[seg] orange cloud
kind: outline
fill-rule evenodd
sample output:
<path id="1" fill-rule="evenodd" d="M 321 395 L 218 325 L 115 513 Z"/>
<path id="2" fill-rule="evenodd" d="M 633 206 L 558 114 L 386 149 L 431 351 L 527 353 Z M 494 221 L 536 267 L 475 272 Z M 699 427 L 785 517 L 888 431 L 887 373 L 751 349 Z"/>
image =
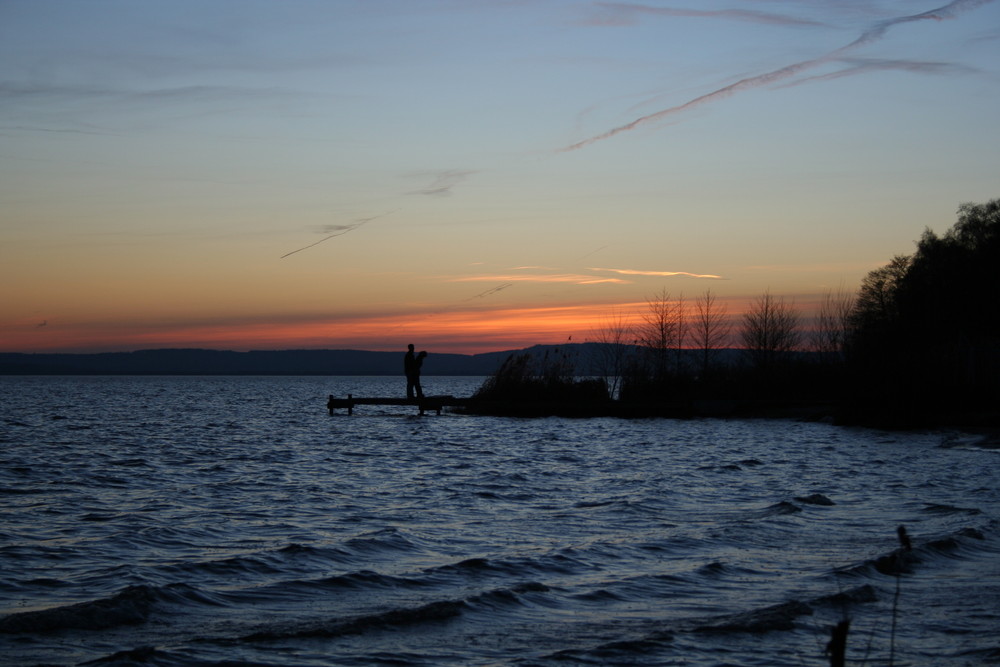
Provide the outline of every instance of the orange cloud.
<path id="1" fill-rule="evenodd" d="M 587 270 L 594 271 L 611 272 L 623 275 L 634 275 L 664 277 L 682 276 L 705 279 L 724 279 L 720 276 L 711 274 L 698 274 L 680 271 L 657 271 L 626 269 L 602 268 L 590 268 Z"/>
<path id="2" fill-rule="evenodd" d="M 455 282 L 521 282 L 554 283 L 590 284 L 605 283 L 628 284 L 632 281 L 615 278 L 603 278 L 591 275 L 577 274 L 512 274 L 472 276 L 451 279 Z"/>
<path id="3" fill-rule="evenodd" d="M 193 347 L 240 350 L 259 349 L 342 349 L 393 350 L 412 341 L 441 352 L 468 353 L 518 348 L 544 343 L 559 343 L 571 336 L 577 341 L 583 341 L 606 316 L 610 306 L 606 304 L 501 309 L 459 308 L 424 314 L 410 312 L 378 316 L 354 315 L 335 317 L 304 316 L 283 319 L 266 317 L 223 319 L 217 321 L 157 322 L 62 322 L 50 320 L 48 326 L 39 329 L 36 322 L 9 329 L 2 351 L 15 352 L 63 351 L 68 352 L 121 351 L 166 347 Z M 616 307 L 638 307 L 642 304 L 620 305 Z"/>
<path id="4" fill-rule="evenodd" d="M 485 300 L 470 300 L 437 311 L 416 309 L 376 315 L 358 312 L 333 316 L 315 314 L 283 315 L 261 315 L 195 320 L 69 320 L 48 316 L 43 327 L 36 318 L 4 323 L 3 352 L 80 352 L 119 351 L 171 347 L 243 350 L 277 349 L 338 349 L 397 350 L 412 342 L 433 352 L 471 353 L 523 348 L 538 344 L 559 344 L 567 341 L 584 342 L 606 326 L 612 313 L 641 317 L 648 307 L 646 301 L 579 304 L 492 309 Z M 728 310 L 728 320 L 737 326 L 753 296 L 722 296 L 717 303 Z M 817 308 L 821 295 L 788 296 L 802 315 L 808 317 Z M 677 298 L 690 310 L 698 297 Z"/>

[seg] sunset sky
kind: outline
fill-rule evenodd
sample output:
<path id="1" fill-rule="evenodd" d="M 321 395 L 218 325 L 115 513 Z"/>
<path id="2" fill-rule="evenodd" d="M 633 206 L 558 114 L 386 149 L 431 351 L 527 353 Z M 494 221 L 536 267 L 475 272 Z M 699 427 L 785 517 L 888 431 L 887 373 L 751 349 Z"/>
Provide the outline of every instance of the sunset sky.
<path id="1" fill-rule="evenodd" d="M 1000 197 L 1000 1 L 980 0 L 710 0 L 623 2 L 552 0 L 0 0 L 0 351 L 115 351 L 165 347 L 232 349 L 349 348 L 393 351 L 411 342 L 434 352 L 476 352 L 588 339 L 614 313 L 633 313 L 661 289 L 690 300 L 710 290 L 735 313 L 766 290 L 792 301 L 807 315 L 821 294 L 855 287 L 867 272 L 912 249 L 925 227 L 942 233 L 955 222 L 958 205 Z"/>

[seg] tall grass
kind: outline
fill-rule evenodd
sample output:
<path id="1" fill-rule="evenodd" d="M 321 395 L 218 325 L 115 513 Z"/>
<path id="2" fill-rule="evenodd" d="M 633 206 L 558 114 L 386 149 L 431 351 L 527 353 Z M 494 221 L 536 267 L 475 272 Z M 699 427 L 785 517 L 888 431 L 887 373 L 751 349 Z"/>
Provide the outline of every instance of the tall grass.
<path id="1" fill-rule="evenodd" d="M 557 350 L 538 358 L 528 353 L 510 355 L 473 395 L 473 400 L 528 402 L 590 400 L 603 400 L 609 398 L 607 386 L 603 379 L 577 378 L 574 364 L 567 355 Z"/>

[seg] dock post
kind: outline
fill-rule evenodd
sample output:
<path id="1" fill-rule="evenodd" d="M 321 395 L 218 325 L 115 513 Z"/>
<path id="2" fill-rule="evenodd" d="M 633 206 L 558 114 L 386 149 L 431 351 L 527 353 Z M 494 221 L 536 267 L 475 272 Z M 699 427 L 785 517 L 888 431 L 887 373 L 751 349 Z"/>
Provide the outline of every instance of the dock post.
<path id="1" fill-rule="evenodd" d="M 333 416 L 334 402 L 334 397 L 331 393 L 328 397 L 328 401 L 327 405 L 329 414 Z"/>
<path id="2" fill-rule="evenodd" d="M 354 405 L 353 401 L 353 397 L 352 393 L 347 395 L 348 399 L 348 416 L 353 415 L 353 409 Z"/>

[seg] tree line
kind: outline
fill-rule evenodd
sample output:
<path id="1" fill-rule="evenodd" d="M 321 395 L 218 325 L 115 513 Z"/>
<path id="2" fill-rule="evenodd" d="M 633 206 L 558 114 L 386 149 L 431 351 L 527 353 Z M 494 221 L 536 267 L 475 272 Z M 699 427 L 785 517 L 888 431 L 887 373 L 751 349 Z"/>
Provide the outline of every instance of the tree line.
<path id="1" fill-rule="evenodd" d="M 814 317 L 806 321 L 793 302 L 766 292 L 754 300 L 740 317 L 734 318 L 710 290 L 690 301 L 663 290 L 648 299 L 645 310 L 637 315 L 613 313 L 591 334 L 598 345 L 593 371 L 606 380 L 609 395 L 624 401 L 680 401 L 695 398 L 775 400 L 831 400 L 837 402 L 839 414 L 846 420 L 887 425 L 916 426 L 957 419 L 967 422 L 995 421 L 1000 389 L 1000 198 L 983 204 L 962 204 L 955 225 L 942 235 L 926 229 L 912 255 L 900 255 L 866 275 L 857 292 L 828 292 Z M 722 353 L 733 346 L 742 351 L 736 363 Z"/>

